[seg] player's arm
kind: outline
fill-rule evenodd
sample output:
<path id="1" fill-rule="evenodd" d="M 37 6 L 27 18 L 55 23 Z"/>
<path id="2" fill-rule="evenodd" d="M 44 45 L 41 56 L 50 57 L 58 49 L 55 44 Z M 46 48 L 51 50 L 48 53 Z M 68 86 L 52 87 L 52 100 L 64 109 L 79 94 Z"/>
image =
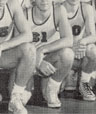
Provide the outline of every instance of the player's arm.
<path id="1" fill-rule="evenodd" d="M 55 51 L 60 49 L 68 47 L 72 47 L 73 43 L 73 39 L 72 32 L 70 25 L 67 18 L 67 14 L 65 8 L 63 6 L 59 6 L 61 7 L 57 8 L 55 12 L 58 14 L 57 17 L 55 15 L 56 19 L 55 18 L 56 22 L 56 23 L 59 29 L 60 37 L 61 38 L 53 42 L 42 47 L 44 51 L 44 53 Z"/>
<path id="2" fill-rule="evenodd" d="M 84 5 L 83 10 L 84 10 L 85 24 L 85 28 L 87 36 L 88 37 L 84 37 L 80 42 L 80 43 L 85 45 L 93 43 L 95 43 L 96 41 L 95 27 L 94 13 L 92 6 L 87 4 L 88 5 Z"/>
<path id="3" fill-rule="evenodd" d="M 31 30 L 27 22 L 27 20 L 26 20 L 21 7 L 18 2 L 18 0 L 8 0 L 8 5 L 13 16 L 14 22 L 19 32 L 19 35 L 16 36 L 11 38 L 10 40 L 5 42 L 0 45 L 2 49 L 2 51 L 5 50 L 12 48 L 19 45 L 23 43 L 29 42 L 33 41 L 32 40 Z"/>

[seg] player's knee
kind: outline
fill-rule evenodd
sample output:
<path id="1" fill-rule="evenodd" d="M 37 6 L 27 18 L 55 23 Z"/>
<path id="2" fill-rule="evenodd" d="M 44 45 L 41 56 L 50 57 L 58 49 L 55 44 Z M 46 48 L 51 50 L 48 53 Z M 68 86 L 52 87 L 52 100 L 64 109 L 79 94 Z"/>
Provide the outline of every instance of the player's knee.
<path id="1" fill-rule="evenodd" d="M 96 48 L 95 44 L 91 44 L 87 46 L 87 50 L 86 51 L 87 57 L 93 60 L 96 60 Z"/>
<path id="2" fill-rule="evenodd" d="M 25 43 L 21 45 L 20 48 L 21 52 L 23 55 L 24 56 L 31 57 L 32 56 L 36 56 L 36 50 L 35 46 L 31 43 Z"/>
<path id="3" fill-rule="evenodd" d="M 70 48 L 64 48 L 66 49 L 62 49 L 60 52 L 60 55 L 63 60 L 64 61 L 69 62 L 67 63 L 72 62 L 73 62 L 74 58 L 74 53 L 72 49 Z"/>

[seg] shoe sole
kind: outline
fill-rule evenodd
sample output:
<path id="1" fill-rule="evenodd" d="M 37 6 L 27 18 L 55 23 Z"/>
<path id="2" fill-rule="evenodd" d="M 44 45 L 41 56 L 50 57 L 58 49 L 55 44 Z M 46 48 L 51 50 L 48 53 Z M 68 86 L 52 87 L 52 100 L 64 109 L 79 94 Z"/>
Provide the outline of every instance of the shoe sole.
<path id="1" fill-rule="evenodd" d="M 96 99 L 96 98 L 90 98 L 92 99 L 88 98 L 85 98 L 84 96 L 83 100 L 90 101 L 95 101 Z"/>
<path id="2" fill-rule="evenodd" d="M 84 96 L 83 93 L 79 87 L 79 92 L 80 92 L 82 96 L 83 98 L 83 100 L 88 101 L 95 101 L 96 99 L 96 97 L 90 98 L 92 99 L 85 97 L 83 97 Z"/>
<path id="3" fill-rule="evenodd" d="M 61 107 L 61 103 L 59 104 L 49 104 L 48 102 L 48 107 L 53 108 L 60 108 Z"/>

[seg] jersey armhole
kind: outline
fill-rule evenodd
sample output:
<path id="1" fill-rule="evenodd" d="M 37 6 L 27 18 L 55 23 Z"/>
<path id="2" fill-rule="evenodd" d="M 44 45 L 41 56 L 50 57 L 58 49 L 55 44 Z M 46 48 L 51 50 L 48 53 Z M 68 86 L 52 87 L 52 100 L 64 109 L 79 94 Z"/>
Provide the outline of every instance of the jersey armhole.
<path id="1" fill-rule="evenodd" d="M 21 4 L 21 8 L 23 6 L 24 0 L 22 0 Z"/>
<path id="2" fill-rule="evenodd" d="M 25 8 L 25 14 L 27 21 L 28 19 L 28 8 Z"/>
<path id="3" fill-rule="evenodd" d="M 13 20 L 13 14 L 9 7 L 8 2 L 6 5 L 10 15 L 12 20 Z"/>
<path id="4" fill-rule="evenodd" d="M 13 27 L 12 37 L 14 37 L 15 31 L 15 25 L 14 21 L 13 17 L 14 19 L 13 14 L 9 7 L 8 2 L 6 5 L 10 15 L 11 19 L 12 19 Z"/>
<path id="5" fill-rule="evenodd" d="M 82 17 L 84 21 L 85 24 L 85 19 L 83 9 L 82 2 L 80 2 L 81 7 L 81 11 Z"/>
<path id="6" fill-rule="evenodd" d="M 53 8 L 53 17 L 54 25 L 57 32 L 58 30 L 57 24 L 56 21 L 56 17 L 58 17 L 58 16 L 55 10 L 55 4 L 53 0 L 52 4 Z"/>

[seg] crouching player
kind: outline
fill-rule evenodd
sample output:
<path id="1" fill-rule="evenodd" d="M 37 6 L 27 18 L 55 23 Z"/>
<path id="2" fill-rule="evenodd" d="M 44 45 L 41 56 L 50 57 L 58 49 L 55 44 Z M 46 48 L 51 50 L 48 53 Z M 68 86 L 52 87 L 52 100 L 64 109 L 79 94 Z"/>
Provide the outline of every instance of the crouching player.
<path id="1" fill-rule="evenodd" d="M 58 4 L 59 5 L 54 5 L 51 0 L 35 0 L 35 4 L 32 8 L 28 10 L 27 15 L 26 13 L 28 21 L 31 26 L 31 30 L 33 37 L 33 41 L 36 47 L 37 51 L 36 63 L 36 70 L 42 77 L 42 88 L 43 96 L 47 102 L 49 108 L 50 107 L 61 107 L 61 103 L 58 97 L 59 90 L 63 79 L 65 79 L 72 66 L 74 58 L 74 54 L 71 48 L 72 48 L 73 42 L 73 38 L 71 28 L 69 23 L 68 20 L 66 11 L 64 7 Z M 26 90 L 26 104 L 30 97 L 27 96 L 28 91 Z M 32 84 L 31 80 L 30 80 L 28 85 L 30 85 Z M 31 90 L 31 86 L 27 86 L 30 87 Z M 27 88 L 28 90 L 30 89 L 28 88 Z"/>
<path id="2" fill-rule="evenodd" d="M 79 90 L 82 95 L 84 100 L 93 101 L 96 99 L 95 95 L 92 91 L 91 86 L 89 84 L 90 76 L 89 74 L 95 70 L 96 70 L 96 48 L 95 44 L 96 40 L 95 29 L 94 14 L 92 6 L 86 3 L 79 2 L 81 1 L 79 0 L 68 0 L 63 2 L 63 5 L 66 9 L 68 14 L 68 18 L 71 26 L 72 27 L 73 35 L 73 48 L 75 55 L 75 62 L 75 63 L 80 64 L 81 70 L 82 68 Z M 72 65 L 75 67 L 76 67 L 76 64 Z M 78 62 L 76 62 L 76 61 L 80 61 Z"/>
<path id="3" fill-rule="evenodd" d="M 72 35 L 70 26 L 67 18 L 67 14 L 65 8 L 59 5 L 55 5 L 51 3 L 53 2 L 49 0 L 35 0 L 36 5 L 33 8 L 32 6 L 31 14 L 32 16 L 28 18 L 28 22 L 29 21 L 32 28 L 33 40 L 37 49 L 37 61 L 36 67 L 38 71 L 40 71 L 43 76 L 44 76 L 47 78 L 42 78 L 42 86 L 43 96 L 47 102 L 48 106 L 51 107 L 61 107 L 61 103 L 58 97 L 59 90 L 63 79 L 65 79 L 72 66 L 74 58 L 74 54 L 71 48 L 73 43 Z M 57 35 L 59 32 L 59 36 Z M 51 77 L 47 77 L 45 76 L 49 76 Z M 30 11 L 29 12 L 30 14 Z M 63 14 L 65 15 L 62 15 Z"/>
<path id="4" fill-rule="evenodd" d="M 16 77 L 15 82 L 14 80 L 14 85 L 12 89 L 11 96 L 9 104 L 9 110 L 13 112 L 15 114 L 27 114 L 27 111 L 21 99 L 23 97 L 21 97 L 24 90 L 28 81 L 32 75 L 33 72 L 35 67 L 36 52 L 35 47 L 31 44 L 28 42 L 32 42 L 32 38 L 30 26 L 29 28 L 28 23 L 24 16 L 22 9 L 19 4 L 17 0 L 0 0 L 0 68 L 7 69 L 11 69 L 9 68 L 16 69 L 14 73 L 15 73 Z M 13 36 L 13 32 L 14 26 L 16 26 L 19 32 L 20 33 L 16 36 Z"/>

